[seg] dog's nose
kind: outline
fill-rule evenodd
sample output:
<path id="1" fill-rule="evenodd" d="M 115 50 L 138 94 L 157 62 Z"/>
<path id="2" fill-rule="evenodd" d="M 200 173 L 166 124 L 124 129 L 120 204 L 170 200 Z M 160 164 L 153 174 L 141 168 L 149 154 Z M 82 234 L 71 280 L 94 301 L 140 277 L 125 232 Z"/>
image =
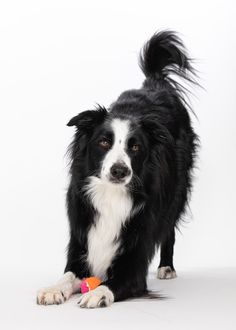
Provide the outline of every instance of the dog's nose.
<path id="1" fill-rule="evenodd" d="M 112 178 L 114 178 L 118 180 L 120 180 L 124 178 L 130 174 L 130 170 L 129 169 L 126 165 L 118 163 L 114 164 L 111 168 L 110 171 Z"/>

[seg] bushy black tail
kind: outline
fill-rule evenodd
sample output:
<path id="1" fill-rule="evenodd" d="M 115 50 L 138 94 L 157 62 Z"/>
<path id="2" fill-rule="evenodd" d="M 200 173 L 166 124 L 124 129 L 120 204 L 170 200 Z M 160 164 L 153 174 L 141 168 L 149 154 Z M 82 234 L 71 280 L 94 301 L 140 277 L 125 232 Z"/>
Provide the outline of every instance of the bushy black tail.
<path id="1" fill-rule="evenodd" d="M 163 31 L 153 35 L 151 39 L 145 44 L 140 54 L 140 66 L 143 72 L 147 78 L 161 79 L 165 78 L 169 78 L 169 75 L 173 73 L 190 82 L 195 82 L 191 74 L 194 74 L 194 70 L 191 65 L 191 61 L 188 56 L 185 48 L 182 42 L 174 32 L 170 31 Z"/>

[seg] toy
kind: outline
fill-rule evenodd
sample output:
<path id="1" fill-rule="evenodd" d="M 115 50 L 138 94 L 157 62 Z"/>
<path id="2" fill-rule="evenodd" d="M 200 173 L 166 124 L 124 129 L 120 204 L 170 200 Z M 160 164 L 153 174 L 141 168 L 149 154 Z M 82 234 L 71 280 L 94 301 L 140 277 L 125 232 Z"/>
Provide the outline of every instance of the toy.
<path id="1" fill-rule="evenodd" d="M 81 293 L 85 293 L 95 289 L 97 287 L 101 284 L 101 280 L 99 278 L 95 277 L 90 277 L 88 278 L 84 278 L 81 282 L 80 287 Z"/>

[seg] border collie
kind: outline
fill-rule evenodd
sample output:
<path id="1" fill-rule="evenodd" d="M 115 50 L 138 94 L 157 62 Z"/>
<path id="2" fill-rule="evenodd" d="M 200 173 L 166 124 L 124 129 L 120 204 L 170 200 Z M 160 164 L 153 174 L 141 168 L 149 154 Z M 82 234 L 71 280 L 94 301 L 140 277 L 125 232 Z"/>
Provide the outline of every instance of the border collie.
<path id="1" fill-rule="evenodd" d="M 186 89 L 179 83 L 179 77 L 188 82 L 195 82 L 193 69 L 183 44 L 173 31 L 163 31 L 155 34 L 144 46 L 140 55 L 140 66 L 146 78 L 141 88 L 125 91 L 118 98 L 108 109 L 99 106 L 95 109 L 82 112 L 69 121 L 68 126 L 75 126 L 76 131 L 74 139 L 70 147 L 71 165 L 70 171 L 71 177 L 67 195 L 67 206 L 70 229 L 70 237 L 65 274 L 57 284 L 39 291 L 37 297 L 38 304 L 59 304 L 67 300 L 74 293 L 79 292 L 81 279 L 92 276 L 100 277 L 102 283 L 97 288 L 80 296 L 79 306 L 89 308 L 109 306 L 115 301 L 120 301 L 128 298 L 145 296 L 148 292 L 146 281 L 149 266 L 157 247 L 161 247 L 161 258 L 157 276 L 161 279 L 175 278 L 176 274 L 173 264 L 173 250 L 175 239 L 175 230 L 185 210 L 191 188 L 191 174 L 197 149 L 198 139 L 192 128 L 185 93 Z"/>

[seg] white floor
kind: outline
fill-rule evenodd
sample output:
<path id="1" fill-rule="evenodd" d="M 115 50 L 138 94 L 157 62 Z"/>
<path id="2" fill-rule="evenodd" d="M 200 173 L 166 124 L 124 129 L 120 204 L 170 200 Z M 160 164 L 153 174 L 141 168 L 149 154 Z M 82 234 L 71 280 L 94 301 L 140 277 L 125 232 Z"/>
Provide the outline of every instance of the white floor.
<path id="1" fill-rule="evenodd" d="M 29 274 L 23 274 L 22 278 L 12 273 L 10 277 L 5 273 L 1 274 L 0 328 L 5 330 L 10 329 L 22 329 L 26 330 L 62 329 L 72 330 L 87 329 L 157 329 L 179 329 L 183 330 L 206 329 L 217 329 L 230 330 L 236 329 L 236 268 L 225 269 L 178 271 L 178 278 L 173 280 L 157 280 L 154 273 L 150 273 L 148 282 L 150 289 L 157 290 L 167 299 L 155 300 L 135 300 L 117 303 L 108 308 L 88 310 L 77 307 L 78 294 L 63 305 L 49 306 L 38 306 L 35 302 L 35 292 L 43 283 L 50 284 L 48 279 L 38 276 L 29 276 Z"/>

